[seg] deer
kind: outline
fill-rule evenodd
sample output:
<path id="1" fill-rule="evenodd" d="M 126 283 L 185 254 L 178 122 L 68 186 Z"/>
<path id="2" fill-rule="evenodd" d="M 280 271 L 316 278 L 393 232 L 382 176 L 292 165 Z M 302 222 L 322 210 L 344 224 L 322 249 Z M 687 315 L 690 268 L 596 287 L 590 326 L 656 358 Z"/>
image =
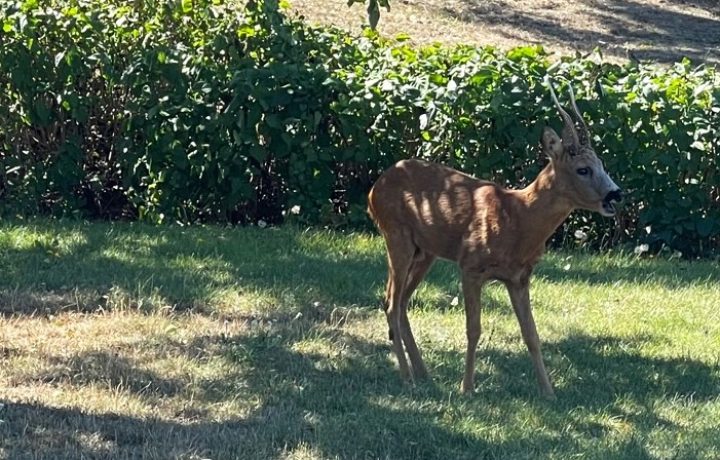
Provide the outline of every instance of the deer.
<path id="1" fill-rule="evenodd" d="M 540 147 L 550 161 L 526 188 L 507 189 L 493 182 L 479 179 L 441 164 L 415 159 L 402 160 L 385 170 L 373 185 L 368 196 L 368 211 L 384 240 L 387 254 L 388 276 L 385 292 L 384 307 L 389 328 L 388 333 L 401 375 L 407 382 L 428 378 L 428 372 L 413 334 L 408 317 L 408 301 L 437 258 L 453 261 L 459 266 L 465 313 L 467 346 L 465 357 L 465 367 L 460 389 L 464 394 L 473 393 L 476 352 L 481 332 L 480 294 L 483 286 L 491 280 L 505 285 L 534 369 L 541 395 L 549 399 L 556 399 L 541 353 L 541 346 L 531 308 L 529 286 L 534 268 L 545 251 L 547 240 L 575 209 L 583 209 L 597 212 L 606 217 L 614 217 L 623 192 L 609 176 L 590 142 L 590 132 L 579 110 L 571 86 L 569 92 L 573 117 L 562 107 L 550 82 L 545 80 L 564 126 L 560 137 L 549 125 L 543 128 Z"/>

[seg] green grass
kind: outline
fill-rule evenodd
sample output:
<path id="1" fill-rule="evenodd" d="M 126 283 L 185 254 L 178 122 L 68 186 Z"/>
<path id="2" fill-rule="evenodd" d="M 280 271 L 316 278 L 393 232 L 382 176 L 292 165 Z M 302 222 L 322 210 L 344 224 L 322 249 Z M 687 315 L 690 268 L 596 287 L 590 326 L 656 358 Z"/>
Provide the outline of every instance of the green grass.
<path id="1" fill-rule="evenodd" d="M 384 317 L 378 306 L 386 275 L 382 241 L 377 236 L 312 230 L 202 227 L 160 228 L 134 224 L 68 223 L 38 220 L 0 224 L 0 403 L 0 458 L 144 458 L 341 459 L 616 458 L 720 458 L 720 292 L 717 262 L 640 259 L 632 255 L 550 252 L 537 269 L 531 290 L 545 357 L 559 400 L 550 403 L 539 398 L 530 362 L 504 290 L 493 284 L 483 291 L 483 336 L 478 352 L 477 393 L 469 397 L 459 394 L 464 345 L 464 311 L 452 301 L 460 291 L 454 266 L 439 262 L 414 299 L 410 318 L 434 381 L 411 387 L 400 380 L 390 351 Z"/>

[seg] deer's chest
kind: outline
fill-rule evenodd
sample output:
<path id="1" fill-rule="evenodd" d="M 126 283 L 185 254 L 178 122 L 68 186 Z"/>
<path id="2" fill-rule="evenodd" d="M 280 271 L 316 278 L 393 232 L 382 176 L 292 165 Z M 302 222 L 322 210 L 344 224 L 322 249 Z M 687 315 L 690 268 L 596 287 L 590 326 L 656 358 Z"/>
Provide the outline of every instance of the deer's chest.
<path id="1" fill-rule="evenodd" d="M 529 277 L 542 254 L 542 250 L 524 254 L 510 249 L 500 252 L 494 252 L 490 250 L 483 250 L 465 253 L 459 260 L 459 264 L 462 271 L 468 273 L 481 280 L 497 280 L 505 282 L 514 282 Z"/>

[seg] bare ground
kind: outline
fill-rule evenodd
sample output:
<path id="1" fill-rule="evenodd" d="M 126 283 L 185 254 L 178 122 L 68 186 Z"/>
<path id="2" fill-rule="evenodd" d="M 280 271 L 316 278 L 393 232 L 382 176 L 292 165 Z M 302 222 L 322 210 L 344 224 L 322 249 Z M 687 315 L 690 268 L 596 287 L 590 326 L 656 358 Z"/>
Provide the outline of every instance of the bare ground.
<path id="1" fill-rule="evenodd" d="M 599 46 L 605 56 L 613 60 L 633 59 L 669 63 L 688 57 L 698 62 L 720 63 L 720 0 L 446 0 L 390 0 L 391 12 L 382 10 L 378 29 L 383 35 L 392 36 L 405 32 L 418 44 L 430 43 L 494 45 L 504 49 L 526 44 L 541 44 L 549 51 L 565 54 L 577 52 L 586 53 Z M 344 0 L 323 1 L 319 0 L 293 0 L 292 5 L 294 12 L 303 16 L 312 23 L 331 24 L 357 33 L 366 22 L 365 4 L 356 4 L 349 8 Z"/>

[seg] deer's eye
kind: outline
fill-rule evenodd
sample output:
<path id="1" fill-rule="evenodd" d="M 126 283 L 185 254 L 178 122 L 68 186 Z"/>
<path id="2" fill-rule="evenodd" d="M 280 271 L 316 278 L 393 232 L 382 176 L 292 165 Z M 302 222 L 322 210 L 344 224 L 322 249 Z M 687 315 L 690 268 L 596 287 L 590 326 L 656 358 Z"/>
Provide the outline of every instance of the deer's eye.
<path id="1" fill-rule="evenodd" d="M 578 168 L 576 172 L 577 172 L 578 175 L 585 176 L 590 174 L 590 169 L 588 168 Z"/>

